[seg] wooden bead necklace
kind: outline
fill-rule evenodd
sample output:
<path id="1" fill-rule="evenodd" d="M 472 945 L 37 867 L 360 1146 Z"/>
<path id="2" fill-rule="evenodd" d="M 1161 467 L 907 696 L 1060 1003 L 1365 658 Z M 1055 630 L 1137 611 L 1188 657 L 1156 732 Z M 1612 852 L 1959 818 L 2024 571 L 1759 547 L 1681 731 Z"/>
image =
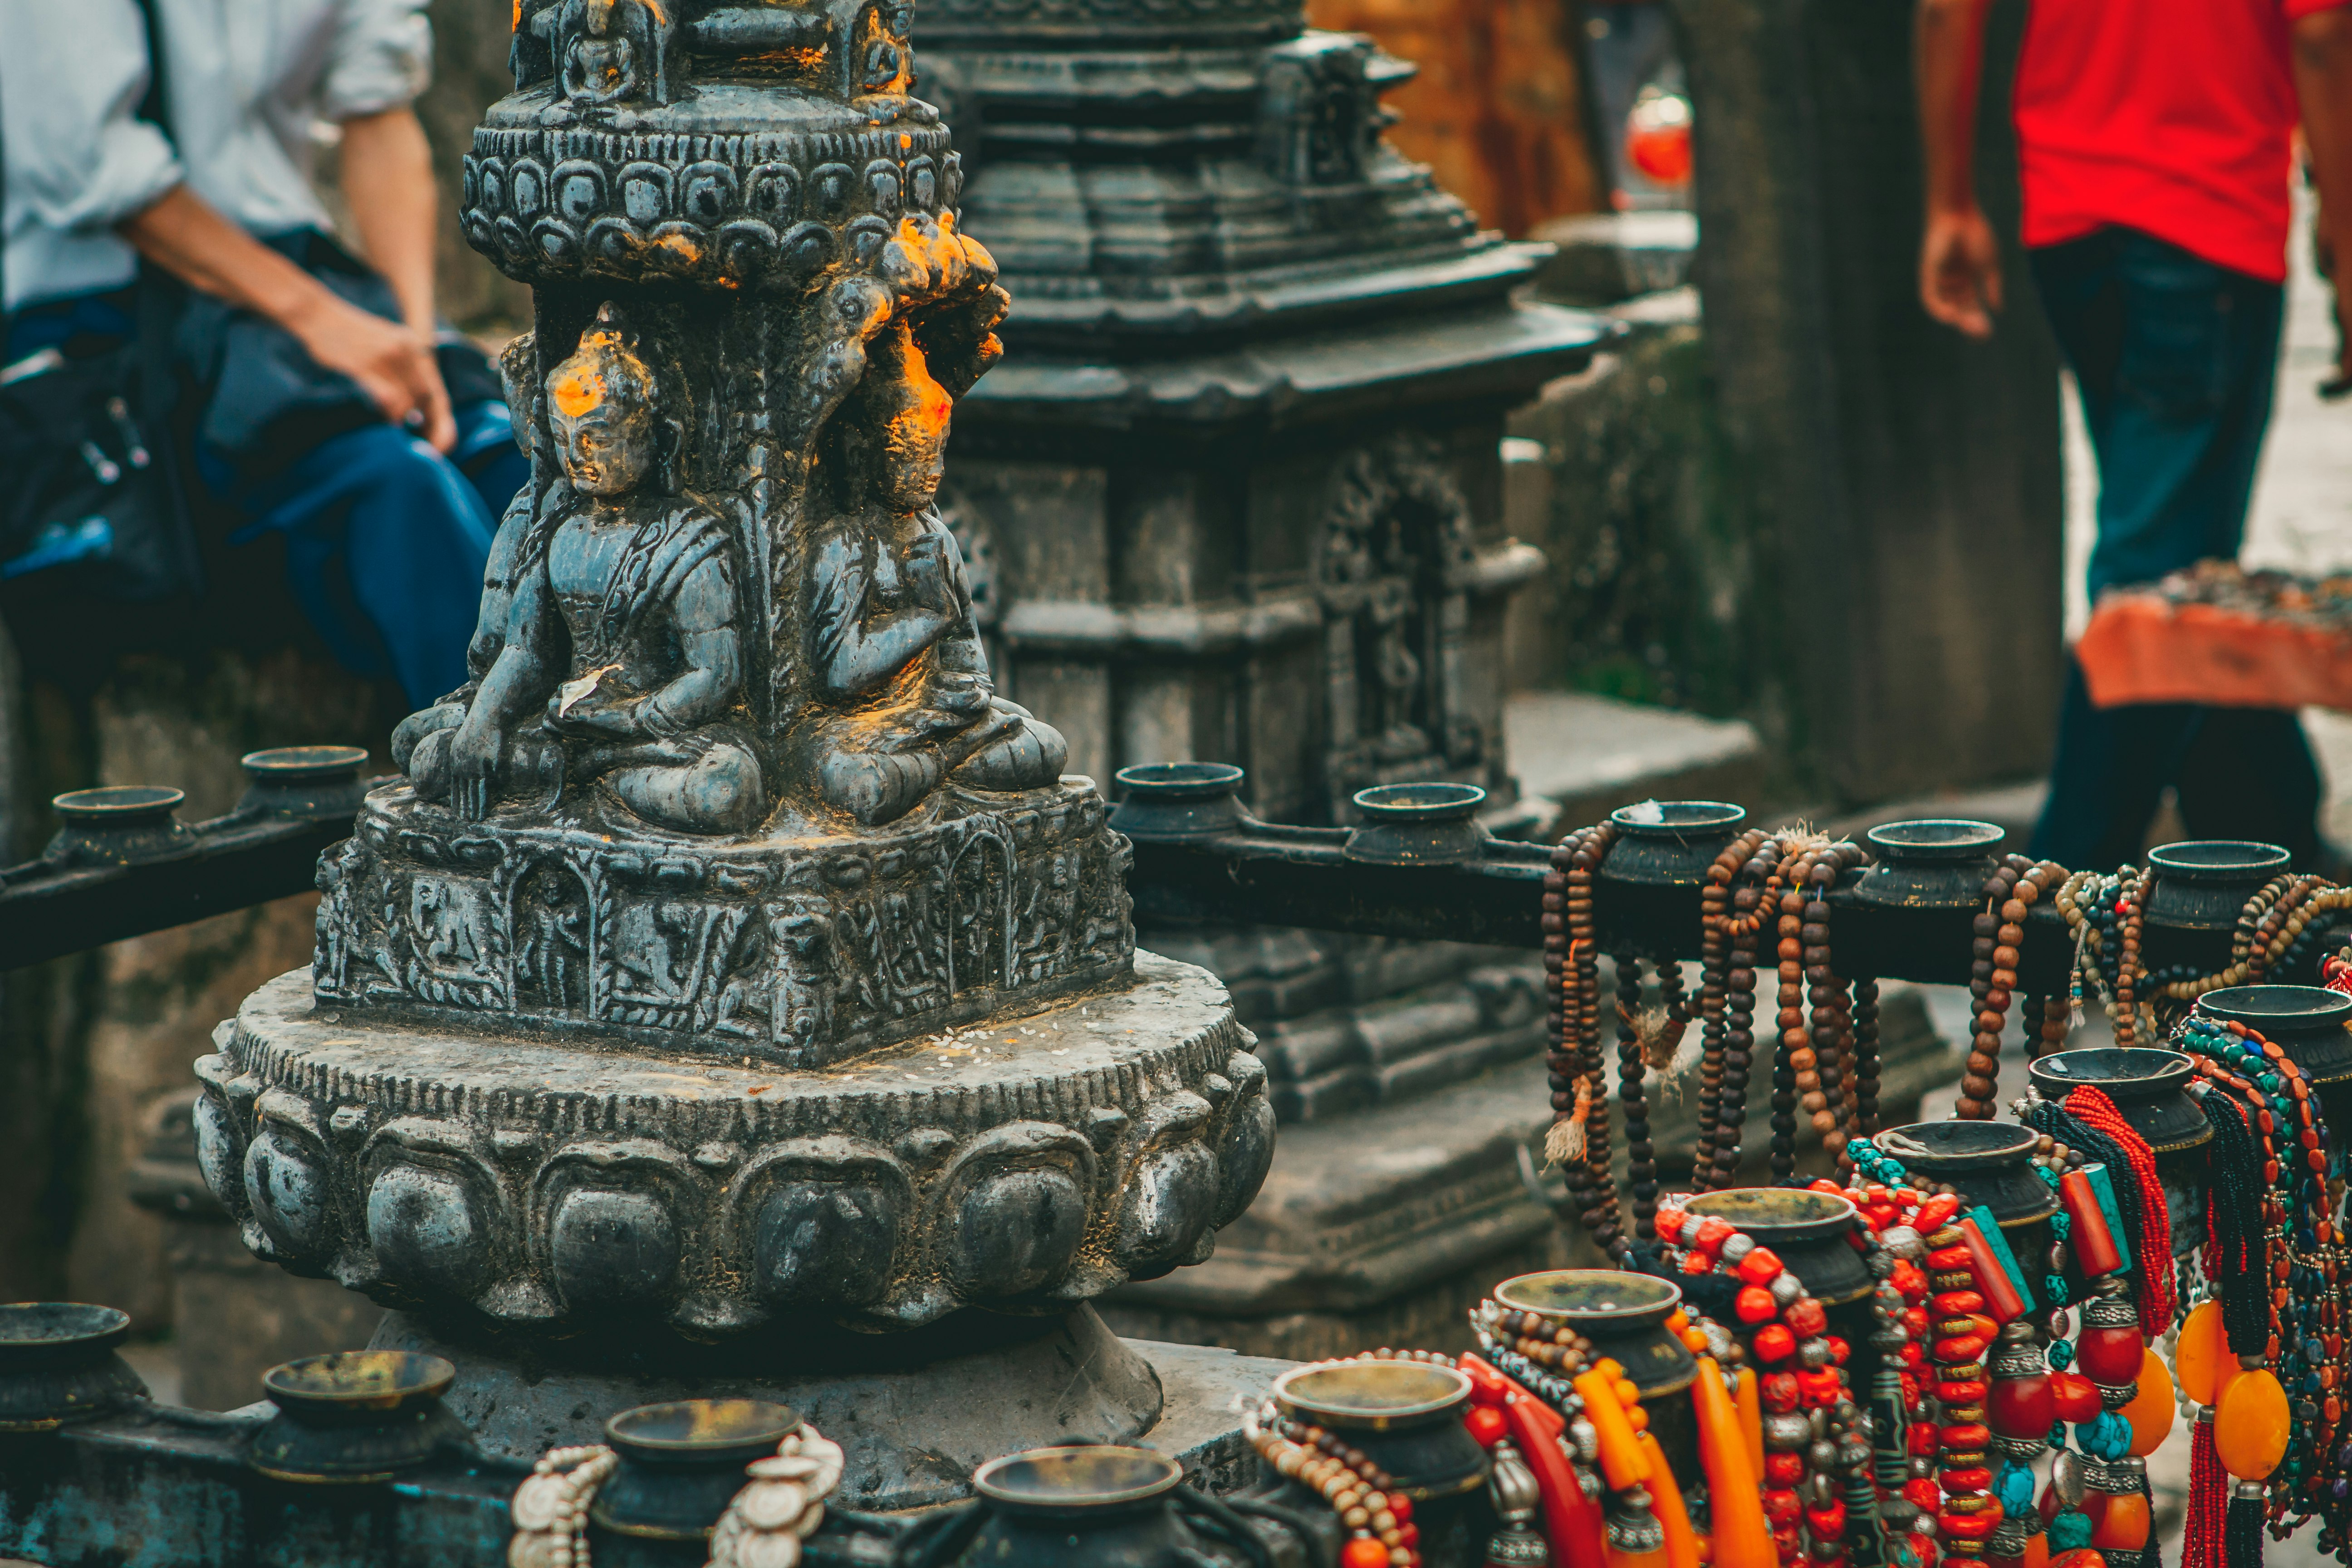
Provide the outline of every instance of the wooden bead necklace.
<path id="1" fill-rule="evenodd" d="M 1244 1414 L 1244 1436 L 1265 1461 L 1281 1476 L 1321 1495 L 1352 1535 L 1341 1556 L 1344 1568 L 1419 1568 L 1422 1560 L 1410 1500 L 1396 1493 L 1394 1479 L 1324 1428 L 1283 1418 L 1270 1400 Z"/>
<path id="2" fill-rule="evenodd" d="M 1614 822 L 1604 822 L 1573 834 L 1554 850 L 1546 880 L 1542 918 L 1550 998 L 1547 1020 L 1549 1082 L 1554 1122 L 1545 1142 L 1548 1160 L 1561 1166 L 1582 1227 L 1611 1258 L 1622 1259 L 1628 1246 L 1611 1164 L 1606 1081 L 1601 1042 L 1597 931 L 1593 908 L 1592 878 L 1619 833 Z"/>
<path id="3" fill-rule="evenodd" d="M 1736 1011 L 1743 1037 L 1753 1005 L 1752 990 L 1738 1008 L 1728 984 L 1730 967 L 1730 920 L 1734 900 L 1733 884 L 1741 870 L 1759 852 L 1769 837 L 1761 829 L 1748 829 L 1721 852 L 1709 868 L 1701 894 L 1701 984 L 1699 1011 L 1703 1047 L 1697 1114 L 1696 1155 L 1691 1179 L 1695 1192 L 1713 1191 L 1729 1180 L 1717 1156 L 1722 1129 L 1722 1109 L 1731 1089 L 1729 1042 Z M 1744 1041 L 1738 1068 L 1739 1091 L 1744 1092 L 1748 1063 Z M 1736 1154 L 1728 1168 L 1736 1171 Z"/>
<path id="4" fill-rule="evenodd" d="M 1955 1115 L 1961 1120 L 1988 1120 L 1993 1113 L 2002 1028 L 2016 984 L 2029 910 L 2046 889 L 2067 880 L 2063 869 L 2047 862 L 2037 864 L 2011 854 L 1994 868 L 1982 888 L 1986 909 L 1974 917 L 1970 991 L 1974 1007 L 1975 1031 Z"/>

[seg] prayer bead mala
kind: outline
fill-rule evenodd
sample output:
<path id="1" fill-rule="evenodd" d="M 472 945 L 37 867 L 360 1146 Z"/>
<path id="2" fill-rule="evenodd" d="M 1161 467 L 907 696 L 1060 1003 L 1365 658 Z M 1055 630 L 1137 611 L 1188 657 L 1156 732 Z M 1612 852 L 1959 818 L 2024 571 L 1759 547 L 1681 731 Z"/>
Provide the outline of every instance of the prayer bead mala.
<path id="1" fill-rule="evenodd" d="M 1748 829 L 1720 852 L 1709 868 L 1701 891 L 1701 981 L 1699 1012 L 1702 1033 L 1701 1079 L 1697 1111 L 1696 1153 L 1692 1177 L 1694 1191 L 1707 1192 L 1727 1184 L 1737 1167 L 1738 1131 L 1730 1134 L 1734 1156 L 1727 1167 L 1717 1156 L 1723 1134 L 1723 1107 L 1730 1095 L 1744 1097 L 1748 1064 L 1748 1020 L 1752 1016 L 1752 989 L 1738 1007 L 1730 989 L 1730 916 L 1734 901 L 1733 883 L 1742 868 L 1756 856 L 1769 837 L 1761 829 Z M 1742 1039 L 1734 1086 L 1729 1045 L 1736 1012 Z"/>
<path id="2" fill-rule="evenodd" d="M 1419 1534 L 1408 1499 L 1395 1492 L 1395 1479 L 1326 1429 L 1284 1419 L 1270 1400 L 1244 1415 L 1244 1435 L 1254 1449 L 1284 1478 L 1320 1494 L 1352 1534 L 1340 1556 L 1343 1568 L 1420 1568 Z"/>
<path id="3" fill-rule="evenodd" d="M 2317 876 L 2280 876 L 2248 899 L 2233 929 L 2230 964 L 2212 973 L 2199 976 L 2190 965 L 2174 965 L 2150 974 L 2149 980 L 2168 1001 L 2188 1004 L 2213 990 L 2263 982 L 2273 973 L 2291 973 L 2335 922 L 2334 916 L 2352 906 L 2352 889 L 2337 888 Z"/>
<path id="4" fill-rule="evenodd" d="M 1756 963 L 1762 924 L 1757 910 L 1778 895 L 1779 843 L 1761 834 L 1744 836 L 1732 849 L 1754 846 L 1748 858 L 1735 869 L 1715 947 L 1722 953 L 1723 969 L 1709 972 L 1726 996 L 1724 1061 L 1719 1100 L 1714 1118 L 1715 1139 L 1706 1189 L 1718 1190 L 1734 1185 L 1741 1160 L 1747 1095 L 1755 1058 Z"/>
<path id="5" fill-rule="evenodd" d="M 1601 1048 L 1597 932 L 1592 904 L 1592 878 L 1618 835 L 1616 825 L 1606 821 L 1571 836 L 1554 850 L 1545 885 L 1542 921 L 1550 1001 L 1547 1022 L 1549 1082 L 1554 1121 L 1546 1141 L 1546 1159 L 1561 1166 L 1582 1227 L 1612 1258 L 1622 1260 L 1628 1250 L 1611 1162 L 1605 1070 Z"/>
<path id="6" fill-rule="evenodd" d="M 1974 917 L 1970 991 L 1975 1008 L 1975 1031 L 1955 1114 L 1960 1120 L 1988 1120 L 1993 1112 L 2002 1027 L 2015 989 L 2028 910 L 2049 887 L 2065 882 L 2064 870 L 2047 862 L 2037 864 L 2012 854 L 1997 866 L 1982 888 L 1986 909 Z"/>

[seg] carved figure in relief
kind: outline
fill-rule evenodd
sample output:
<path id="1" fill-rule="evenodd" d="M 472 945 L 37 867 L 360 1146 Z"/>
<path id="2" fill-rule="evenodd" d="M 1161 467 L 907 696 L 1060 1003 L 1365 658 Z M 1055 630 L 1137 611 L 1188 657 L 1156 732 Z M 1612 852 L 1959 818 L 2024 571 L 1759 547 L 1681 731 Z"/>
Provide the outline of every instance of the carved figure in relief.
<path id="1" fill-rule="evenodd" d="M 882 289 L 860 279 L 836 287 L 836 318 L 866 341 L 864 371 L 830 426 L 821 477 L 831 483 L 835 509 L 814 531 L 803 606 L 803 655 L 816 689 L 793 736 L 793 752 L 825 803 L 870 826 L 895 820 L 946 779 L 983 791 L 1014 791 L 1054 783 L 1067 754 L 1060 733 L 994 693 L 957 542 L 933 505 L 942 473 L 951 395 L 933 375 L 912 325 L 903 313 L 871 325 L 890 306 Z"/>
<path id="2" fill-rule="evenodd" d="M 743 662 L 736 570 L 728 527 L 710 509 L 650 484 L 678 439 L 677 423 L 657 418 L 661 390 L 615 306 L 606 304 L 575 352 L 548 376 L 549 424 L 573 497 L 542 512 L 519 545 L 505 643 L 440 759 L 420 742 L 410 771 L 421 795 L 444 790 L 461 816 L 481 820 L 500 795 L 553 774 L 560 784 L 598 782 L 644 820 L 690 833 L 745 833 L 765 814 L 761 774 L 739 714 Z"/>

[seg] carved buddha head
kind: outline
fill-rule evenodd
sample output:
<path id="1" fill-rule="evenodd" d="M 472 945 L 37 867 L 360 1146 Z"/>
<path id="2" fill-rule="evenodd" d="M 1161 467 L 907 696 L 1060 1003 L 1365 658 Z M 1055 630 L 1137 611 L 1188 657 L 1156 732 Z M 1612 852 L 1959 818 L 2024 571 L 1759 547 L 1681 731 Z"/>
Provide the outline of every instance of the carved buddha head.
<path id="1" fill-rule="evenodd" d="M 574 489 L 586 494 L 614 498 L 635 490 L 654 472 L 662 457 L 657 378 L 638 352 L 618 306 L 607 301 L 572 354 L 558 364 L 547 378 L 548 416 L 559 458 Z"/>
<path id="2" fill-rule="evenodd" d="M 933 376 L 903 317 L 890 321 L 867 342 L 866 371 L 843 412 L 844 441 L 849 457 L 876 500 L 892 512 L 912 512 L 932 504 L 941 480 L 953 399 Z"/>

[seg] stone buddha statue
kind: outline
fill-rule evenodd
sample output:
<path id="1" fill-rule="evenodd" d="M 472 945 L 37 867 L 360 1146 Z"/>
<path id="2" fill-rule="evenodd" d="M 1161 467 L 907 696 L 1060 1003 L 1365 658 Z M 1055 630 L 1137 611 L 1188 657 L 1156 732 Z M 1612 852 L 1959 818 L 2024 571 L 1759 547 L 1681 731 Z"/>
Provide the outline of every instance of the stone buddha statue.
<path id="1" fill-rule="evenodd" d="M 1057 731 L 993 692 L 959 546 L 933 505 L 942 476 L 952 395 L 933 374 L 913 321 L 901 310 L 891 314 L 864 342 L 864 370 L 829 425 L 818 479 L 831 512 L 813 524 L 801 612 L 801 656 L 814 688 L 792 727 L 786 756 L 825 804 L 869 826 L 896 820 L 945 780 L 971 790 L 1009 792 L 1052 784 L 1066 759 L 1067 744 Z M 855 310 L 833 317 L 864 331 Z M 943 334 L 970 327 L 942 322 Z"/>
<path id="2" fill-rule="evenodd" d="M 606 303 L 575 351 L 547 377 L 548 424 L 569 490 L 541 510 L 514 544 L 502 644 L 457 726 L 424 735 L 408 758 L 409 775 L 420 797 L 446 799 L 460 816 L 479 821 L 504 797 L 593 784 L 649 825 L 692 834 L 745 834 L 765 816 L 765 795 L 742 709 L 743 656 L 735 546 L 724 520 L 706 506 L 669 491 L 667 471 L 679 438 L 677 422 L 662 418 L 662 387 L 615 306 Z"/>

